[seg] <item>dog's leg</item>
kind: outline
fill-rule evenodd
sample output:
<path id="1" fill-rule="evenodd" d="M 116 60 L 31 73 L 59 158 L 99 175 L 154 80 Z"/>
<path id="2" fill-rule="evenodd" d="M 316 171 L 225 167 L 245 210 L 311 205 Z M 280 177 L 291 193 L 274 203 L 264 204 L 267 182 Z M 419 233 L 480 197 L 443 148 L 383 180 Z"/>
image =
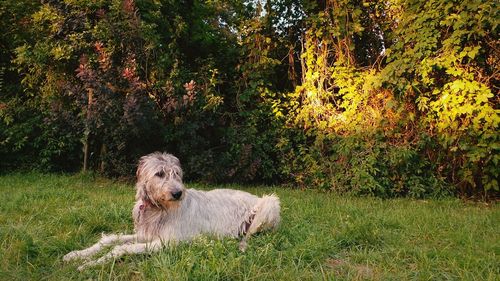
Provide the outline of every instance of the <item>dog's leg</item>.
<path id="1" fill-rule="evenodd" d="M 89 267 L 105 263 L 110 260 L 118 258 L 126 254 L 138 254 L 147 252 L 151 253 L 160 250 L 162 247 L 162 242 L 160 240 L 156 240 L 146 243 L 139 243 L 120 245 L 114 247 L 113 250 L 96 260 L 91 261 L 87 262 L 77 268 L 81 271 Z"/>
<path id="2" fill-rule="evenodd" d="M 101 251 L 103 247 L 118 243 L 121 244 L 128 243 L 136 240 L 136 235 L 123 235 L 119 234 L 105 235 L 103 234 L 101 239 L 95 244 L 88 248 L 81 250 L 73 251 L 65 255 L 63 258 L 64 261 L 68 261 L 76 259 L 81 259 L 86 258 L 92 256 Z"/>
<path id="3" fill-rule="evenodd" d="M 253 219 L 245 235 L 240 242 L 240 249 L 243 253 L 247 246 L 247 240 L 254 234 L 267 229 L 274 229 L 279 224 L 280 220 L 280 202 L 278 197 L 274 195 L 268 195 L 261 198 L 253 208 L 252 213 L 255 214 Z"/>

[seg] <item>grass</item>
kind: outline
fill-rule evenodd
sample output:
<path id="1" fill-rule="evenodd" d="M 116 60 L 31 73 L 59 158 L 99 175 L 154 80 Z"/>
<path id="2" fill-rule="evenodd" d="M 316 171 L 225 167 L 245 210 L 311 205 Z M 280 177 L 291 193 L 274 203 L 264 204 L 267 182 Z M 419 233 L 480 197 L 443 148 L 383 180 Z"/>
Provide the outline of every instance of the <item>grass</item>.
<path id="1" fill-rule="evenodd" d="M 71 250 L 83 248 L 96 242 L 102 232 L 132 232 L 131 212 L 134 194 L 132 185 L 82 176 L 48 175 L 31 173 L 0 176 L 0 280 L 7 280 L 189 280 L 434 280 L 500 280 L 500 236 L 500 208 L 494 204 L 464 202 L 456 199 L 426 200 L 361 198 L 340 196 L 313 191 L 290 190 L 264 186 L 248 188 L 239 186 L 226 186 L 245 190 L 257 194 L 276 192 L 282 200 L 282 224 L 276 232 L 262 234 L 252 238 L 245 253 L 238 252 L 238 241 L 234 239 L 215 240 L 203 236 L 192 243 L 179 245 L 151 255 L 127 256 L 119 260 L 81 272 L 76 271 L 77 263 L 62 263 L 62 256 Z M 190 183 L 187 187 L 214 188 Z"/>

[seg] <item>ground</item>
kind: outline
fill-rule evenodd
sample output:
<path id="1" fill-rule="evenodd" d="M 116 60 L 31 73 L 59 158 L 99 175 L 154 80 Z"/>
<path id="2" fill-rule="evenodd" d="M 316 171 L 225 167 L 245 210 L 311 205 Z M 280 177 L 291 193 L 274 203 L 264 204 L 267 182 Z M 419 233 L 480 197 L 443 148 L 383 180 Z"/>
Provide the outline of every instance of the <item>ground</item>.
<path id="1" fill-rule="evenodd" d="M 266 186 L 246 187 L 233 185 L 224 187 L 242 189 L 259 195 L 275 192 L 282 200 L 282 223 L 278 231 L 262 234 L 252 238 L 245 254 L 238 251 L 238 241 L 234 239 L 214 240 L 204 236 L 189 244 L 182 244 L 151 255 L 128 256 L 122 259 L 81 272 L 77 271 L 78 262 L 65 264 L 62 260 L 63 255 L 72 250 L 86 247 L 97 241 L 101 233 L 132 232 L 131 210 L 134 197 L 133 184 L 79 175 L 61 175 L 30 173 L 24 174 L 18 173 L 0 176 L 0 280 L 65 280 L 69 279 L 144 280 L 387 280 L 500 280 L 500 207 L 491 203 L 466 202 L 453 198 L 427 200 L 366 198 L 343 196 L 311 190 L 297 190 Z M 208 189 L 217 187 L 197 184 L 186 184 L 192 188 Z"/>

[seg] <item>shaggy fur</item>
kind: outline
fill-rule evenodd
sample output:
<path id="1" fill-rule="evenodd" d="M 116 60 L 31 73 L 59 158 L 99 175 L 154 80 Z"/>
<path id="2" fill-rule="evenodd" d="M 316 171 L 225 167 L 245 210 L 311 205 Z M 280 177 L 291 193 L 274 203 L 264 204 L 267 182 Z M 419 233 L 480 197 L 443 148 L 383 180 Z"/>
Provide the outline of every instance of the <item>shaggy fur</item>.
<path id="1" fill-rule="evenodd" d="M 279 199 L 274 195 L 259 197 L 246 192 L 228 189 L 218 189 L 206 192 L 193 189 L 185 189 L 182 180 L 183 175 L 179 160 L 171 154 L 155 152 L 141 158 L 137 170 L 136 201 L 132 212 L 136 234 L 130 235 L 104 235 L 100 241 L 87 249 L 71 252 L 64 256 L 65 261 L 76 259 L 87 259 L 101 251 L 105 246 L 116 245 L 111 251 L 100 258 L 95 260 L 89 260 L 81 266 L 79 270 L 117 258 L 125 254 L 133 254 L 156 251 L 173 242 L 189 240 L 204 233 L 218 237 L 241 237 L 240 250 L 245 251 L 247 239 L 253 234 L 263 230 L 276 228 L 280 220 L 280 206 Z"/>

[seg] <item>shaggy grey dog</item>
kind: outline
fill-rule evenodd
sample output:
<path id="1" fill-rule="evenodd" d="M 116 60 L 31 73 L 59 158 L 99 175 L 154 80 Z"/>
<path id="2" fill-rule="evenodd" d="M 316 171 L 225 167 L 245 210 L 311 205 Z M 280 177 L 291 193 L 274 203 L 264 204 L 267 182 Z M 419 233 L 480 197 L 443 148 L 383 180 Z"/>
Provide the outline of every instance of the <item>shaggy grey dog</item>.
<path id="1" fill-rule="evenodd" d="M 183 173 L 178 158 L 170 154 L 155 152 L 141 158 L 137 169 L 136 202 L 132 212 L 136 234 L 128 235 L 103 235 L 99 242 L 86 249 L 71 252 L 64 256 L 65 261 L 76 259 L 89 259 L 77 269 L 81 270 L 89 266 L 101 264 L 126 254 L 133 254 L 157 251 L 163 247 L 174 242 L 189 240 L 204 233 L 218 237 L 241 237 L 240 248 L 243 252 L 246 247 L 246 240 L 253 234 L 263 230 L 276 228 L 280 220 L 280 203 L 278 198 L 274 195 L 259 197 L 246 192 L 228 189 L 218 189 L 210 191 L 202 191 L 185 188 L 182 181 Z M 111 251 L 96 260 L 91 260 L 88 258 L 100 252 L 105 246 L 115 245 Z"/>

